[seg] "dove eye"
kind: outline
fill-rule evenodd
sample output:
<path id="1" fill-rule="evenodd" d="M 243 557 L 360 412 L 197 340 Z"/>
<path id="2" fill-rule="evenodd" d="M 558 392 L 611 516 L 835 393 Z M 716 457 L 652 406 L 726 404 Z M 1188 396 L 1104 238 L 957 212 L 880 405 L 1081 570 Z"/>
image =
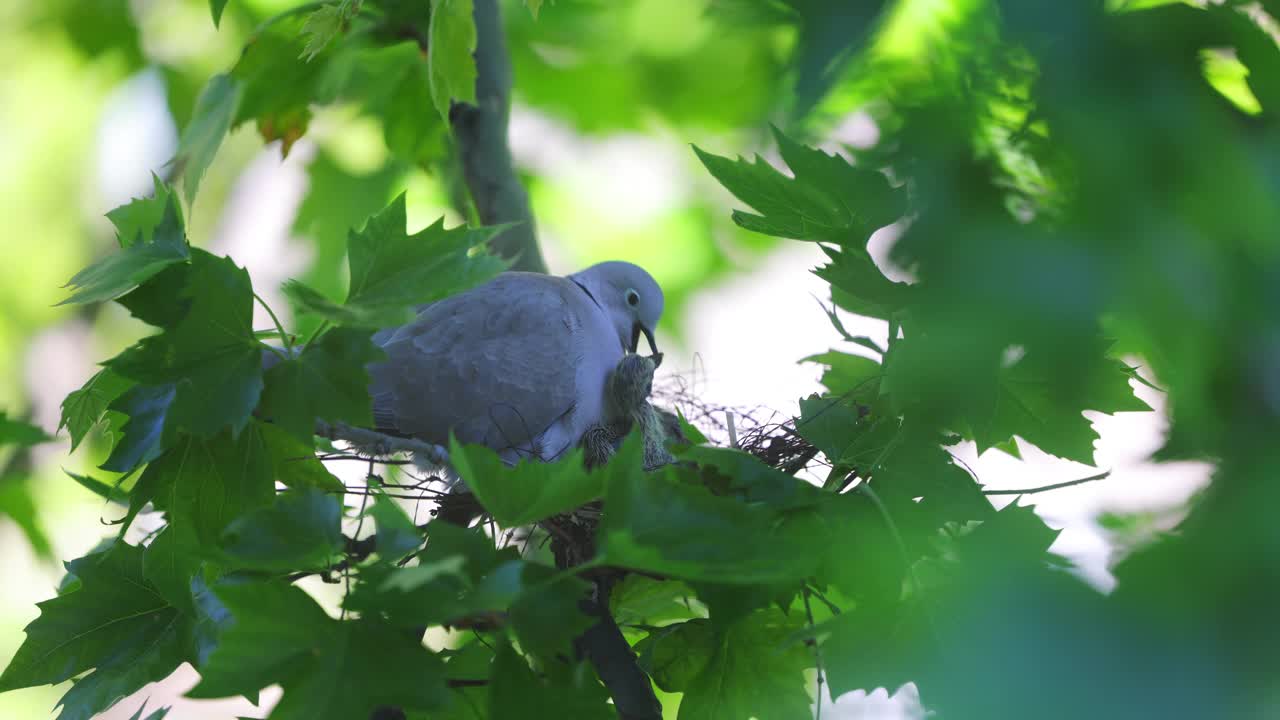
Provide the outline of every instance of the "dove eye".
<path id="1" fill-rule="evenodd" d="M 638 305 L 640 301 L 639 293 L 633 289 L 628 289 L 625 293 L 625 298 L 628 305 L 634 307 Z"/>

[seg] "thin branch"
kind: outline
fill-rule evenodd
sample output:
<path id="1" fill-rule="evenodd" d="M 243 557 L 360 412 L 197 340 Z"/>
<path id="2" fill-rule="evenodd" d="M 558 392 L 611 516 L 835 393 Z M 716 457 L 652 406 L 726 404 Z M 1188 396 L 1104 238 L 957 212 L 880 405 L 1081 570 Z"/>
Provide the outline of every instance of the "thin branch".
<path id="1" fill-rule="evenodd" d="M 481 222 L 488 225 L 512 224 L 491 241 L 490 246 L 500 257 L 515 260 L 511 269 L 545 273 L 547 269 L 539 248 L 534 221 L 527 194 L 514 167 L 508 142 L 508 124 L 512 77 L 498 0 L 474 0 L 474 13 L 477 35 L 476 63 L 477 67 L 476 104 L 455 103 L 450 110 L 450 121 L 458 149 L 464 178 Z"/>
<path id="2" fill-rule="evenodd" d="M 1089 477 L 1042 486 L 1029 488 L 1000 490 L 983 490 L 983 494 L 988 495 L 1017 495 L 1032 494 L 1064 488 L 1105 479 L 1110 476 L 1112 471 L 1108 470 L 1101 473 Z"/>

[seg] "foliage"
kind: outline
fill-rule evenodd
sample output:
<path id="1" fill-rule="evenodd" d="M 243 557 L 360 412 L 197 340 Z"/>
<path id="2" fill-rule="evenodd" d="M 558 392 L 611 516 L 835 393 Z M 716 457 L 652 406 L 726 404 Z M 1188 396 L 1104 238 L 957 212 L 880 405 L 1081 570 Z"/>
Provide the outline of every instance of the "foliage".
<path id="1" fill-rule="evenodd" d="M 814 484 L 732 448 L 678 447 L 679 463 L 645 474 L 634 437 L 606 467 L 587 473 L 576 453 L 558 463 L 505 466 L 488 449 L 452 444 L 453 463 L 490 519 L 469 528 L 411 518 L 397 502 L 407 485 L 371 473 L 365 486 L 347 489 L 317 461 L 316 421 L 369 425 L 366 364 L 377 359 L 372 333 L 410 318 L 414 307 L 475 286 L 507 266 L 485 248 L 501 227 L 431 225 L 411 234 L 401 176 L 425 167 L 458 185 L 460 215 L 473 217 L 449 129 L 452 104 L 476 102 L 477 2 L 374 0 L 302 5 L 274 16 L 211 0 L 213 22 L 255 21 L 234 66 L 192 90 L 170 184 L 108 213 L 121 247 L 71 277 L 70 305 L 113 301 L 154 331 L 117 354 L 61 407 L 74 450 L 104 427 L 107 481 L 71 472 L 75 482 L 128 509 L 115 538 L 68 565 L 61 593 L 45 602 L 0 678 L 0 691 L 75 680 L 60 701 L 61 718 L 87 718 L 188 662 L 202 674 L 190 697 L 256 696 L 267 685 L 284 688 L 271 718 L 363 718 L 395 708 L 408 718 L 611 717 L 618 690 L 582 648 L 602 603 L 680 720 L 808 717 L 808 673 L 816 670 L 834 693 L 914 682 L 939 717 L 1264 716 L 1274 709 L 1278 665 L 1268 629 L 1280 579 L 1263 557 L 1272 547 L 1280 422 L 1276 165 L 1280 64 L 1273 4 L 1104 3 L 723 1 L 703 20 L 716 32 L 688 40 L 684 55 L 655 44 L 621 70 L 610 33 L 625 13 L 535 1 L 507 17 L 520 97 L 587 131 L 635 128 L 648 107 L 696 141 L 695 158 L 743 206 L 730 217 L 744 232 L 820 244 L 838 347 L 805 360 L 822 365 L 825 393 L 804 399 L 788 430 L 821 452 L 828 475 Z M 1118 590 L 1104 596 L 1075 578 L 1048 549 L 1058 535 L 1026 504 L 996 509 L 948 449 L 958 441 L 1016 454 L 1020 445 L 1091 465 L 1096 434 L 1086 414 L 1148 410 L 1131 388 L 1158 379 L 1169 396 L 1171 427 L 1158 459 L 1212 459 L 1218 474 L 1179 531 L 1117 565 Z M 251 323 L 258 296 L 245 269 L 189 242 L 180 203 L 204 193 L 226 135 L 247 122 L 287 154 L 321 108 L 342 104 L 380 124 L 387 162 L 357 174 L 321 150 L 299 221 L 347 245 L 322 247 L 316 269 L 284 290 L 311 325 L 260 332 Z M 0 413 L 0 507 L 47 553 L 28 486 L 28 447 L 48 439 L 39 429 Z M 765 110 L 777 110 L 776 161 L 722 157 L 708 128 L 762 126 Z M 600 499 L 601 521 L 581 565 L 553 564 L 538 542 L 582 525 L 565 514 Z M 875 147 L 815 146 L 833 121 L 856 107 L 873 114 L 882 133 Z M 888 260 L 908 280 L 892 279 L 867 247 L 873 231 L 895 222 L 903 231 Z M 887 323 L 886 345 L 846 333 L 834 307 Z M 343 586 L 336 610 L 295 583 L 315 575 Z M 589 63 L 534 61 L 557 46 L 582 49 Z M 130 533 L 141 514 L 164 516 L 156 535 Z M 453 630 L 445 648 L 420 642 L 424 630 Z M 493 527 L 534 526 L 522 546 Z M 77 29 L 80 44 L 106 52 L 89 29 Z M 136 31 L 122 54 L 137 61 Z"/>

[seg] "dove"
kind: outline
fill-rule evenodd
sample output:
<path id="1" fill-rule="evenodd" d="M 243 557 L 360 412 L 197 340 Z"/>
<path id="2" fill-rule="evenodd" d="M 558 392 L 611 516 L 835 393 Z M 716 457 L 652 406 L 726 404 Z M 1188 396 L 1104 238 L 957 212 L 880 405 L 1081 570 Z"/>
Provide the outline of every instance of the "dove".
<path id="1" fill-rule="evenodd" d="M 478 287 L 425 306 L 410 323 L 375 336 L 387 357 L 368 366 L 376 431 L 446 446 L 451 432 L 463 443 L 485 444 L 511 463 L 530 457 L 552 461 L 577 445 L 587 429 L 608 423 L 607 381 L 625 355 L 636 351 L 641 334 L 647 339 L 655 366 L 662 361 L 653 335 L 665 303 L 660 287 L 644 269 L 626 262 L 609 261 L 564 277 L 522 272 L 507 272 Z"/>

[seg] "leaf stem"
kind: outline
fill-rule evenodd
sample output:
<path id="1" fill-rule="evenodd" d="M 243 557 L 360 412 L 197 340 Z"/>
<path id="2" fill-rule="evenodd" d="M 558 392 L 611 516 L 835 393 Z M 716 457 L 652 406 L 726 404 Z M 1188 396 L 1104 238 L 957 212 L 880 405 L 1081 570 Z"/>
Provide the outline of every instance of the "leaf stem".
<path id="1" fill-rule="evenodd" d="M 1110 476 L 1112 471 L 1108 470 L 1101 473 L 1091 476 L 1079 479 L 1030 488 L 998 490 L 983 490 L 983 495 L 1017 495 L 1032 494 L 1069 487 L 1086 483 L 1105 479 Z"/>
<path id="2" fill-rule="evenodd" d="M 329 322 L 326 320 L 322 320 L 308 338 L 303 347 L 308 347 L 313 343 L 314 343 L 321 333 L 329 327 Z"/>
<path id="3" fill-rule="evenodd" d="M 277 351 L 277 355 L 281 355 L 282 359 L 287 360 L 293 355 L 293 346 L 291 337 L 285 331 L 282 324 L 272 309 L 256 291 L 253 294 L 254 299 L 263 307 L 275 325 L 276 329 L 285 345 L 286 355 Z"/>

